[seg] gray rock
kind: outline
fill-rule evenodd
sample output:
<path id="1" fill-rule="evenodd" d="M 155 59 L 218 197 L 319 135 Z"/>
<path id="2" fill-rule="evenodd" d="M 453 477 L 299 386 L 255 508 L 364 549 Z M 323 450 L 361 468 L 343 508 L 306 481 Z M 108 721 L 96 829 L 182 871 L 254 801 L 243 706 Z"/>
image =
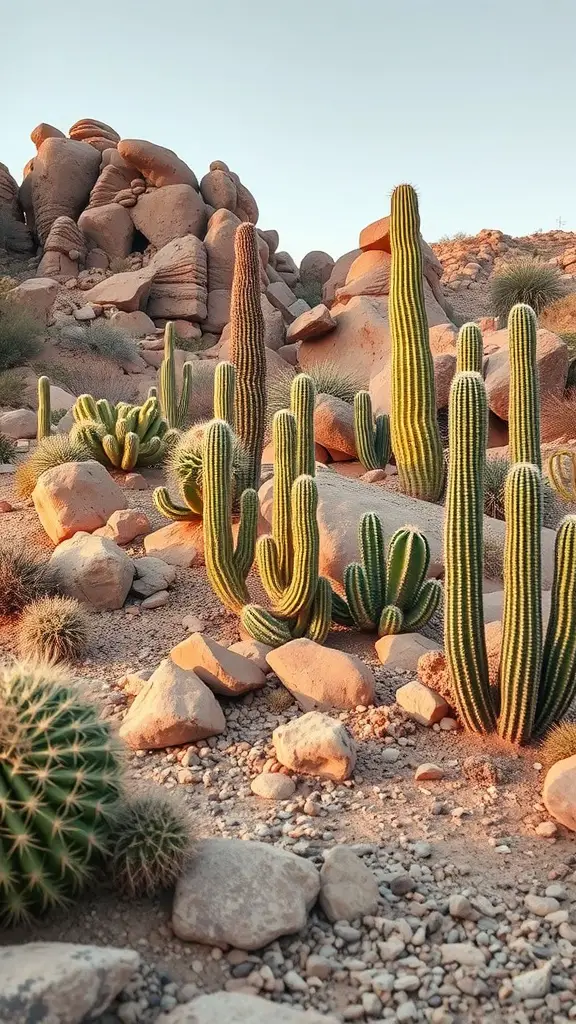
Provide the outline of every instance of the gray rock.
<path id="1" fill-rule="evenodd" d="M 145 556 L 134 560 L 135 578 L 132 587 L 134 592 L 146 598 L 166 589 L 173 583 L 176 577 L 176 569 L 174 565 L 169 564 L 161 559 L 151 556 Z"/>
<path id="2" fill-rule="evenodd" d="M 319 903 L 330 922 L 349 921 L 377 912 L 379 894 L 378 881 L 370 869 L 365 866 L 361 859 L 344 845 L 337 845 L 327 852 L 320 872 L 321 886 Z"/>
<path id="3" fill-rule="evenodd" d="M 525 896 L 524 903 L 527 909 L 532 913 L 539 917 L 543 917 L 560 909 L 560 905 L 557 899 L 553 897 L 543 897 L 530 893 Z"/>
<path id="4" fill-rule="evenodd" d="M 542 998 L 547 995 L 550 990 L 551 977 L 552 973 L 552 962 L 550 961 L 542 967 L 521 973 L 512 979 L 512 983 L 515 993 L 523 999 L 534 998 Z"/>
<path id="5" fill-rule="evenodd" d="M 134 570 L 132 562 L 128 555 L 112 540 L 78 531 L 73 537 L 60 543 L 51 556 L 50 564 L 56 573 L 60 587 L 65 594 L 75 598 L 92 609 L 99 611 L 118 609 L 122 607 L 130 589 L 133 580 Z"/>
<path id="6" fill-rule="evenodd" d="M 190 1003 L 176 1008 L 163 1020 L 163 1024 L 338 1024 L 337 1018 L 331 1015 L 321 1014 L 313 1010 L 306 1011 L 270 1002 L 260 997 L 241 993 L 218 992 L 214 994 L 201 996 Z"/>

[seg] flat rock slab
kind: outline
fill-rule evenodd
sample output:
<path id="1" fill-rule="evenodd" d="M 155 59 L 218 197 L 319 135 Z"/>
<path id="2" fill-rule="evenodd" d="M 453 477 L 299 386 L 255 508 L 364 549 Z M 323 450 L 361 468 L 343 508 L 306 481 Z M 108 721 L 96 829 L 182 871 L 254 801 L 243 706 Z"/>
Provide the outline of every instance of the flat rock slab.
<path id="1" fill-rule="evenodd" d="M 200 632 L 195 632 L 173 648 L 169 654 L 175 664 L 184 669 L 191 670 L 216 694 L 229 697 L 238 696 L 265 685 L 265 675 L 253 661 L 224 647 L 208 636 Z"/>
<path id="2" fill-rule="evenodd" d="M 201 996 L 190 1003 L 176 1008 L 164 1019 L 164 1024 L 338 1024 L 338 1019 L 331 1015 L 321 1014 L 313 1010 L 305 1011 L 275 1003 L 253 995 L 238 993 L 219 992 L 214 994 Z"/>
<path id="3" fill-rule="evenodd" d="M 312 863 L 291 853 L 260 842 L 218 838 L 203 840 L 196 844 L 192 863 L 177 883 L 173 907 L 172 924 L 175 934 L 181 939 L 226 948 L 230 946 L 245 950 L 258 950 L 282 935 L 292 934 L 303 928 L 320 889 L 320 875 Z"/>
<path id="4" fill-rule="evenodd" d="M 0 1024 L 77 1024 L 102 1014 L 137 970 L 140 962 L 139 954 L 128 949 L 54 942 L 37 942 L 20 945 L 5 946 L 0 951 Z"/>

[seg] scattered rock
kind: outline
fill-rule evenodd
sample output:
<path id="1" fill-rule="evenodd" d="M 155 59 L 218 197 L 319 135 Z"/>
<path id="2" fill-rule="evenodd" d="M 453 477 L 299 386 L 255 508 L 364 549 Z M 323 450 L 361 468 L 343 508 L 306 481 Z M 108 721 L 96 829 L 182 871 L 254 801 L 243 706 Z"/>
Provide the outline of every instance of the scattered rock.
<path id="1" fill-rule="evenodd" d="M 353 709 L 359 705 L 371 705 L 374 701 L 374 676 L 371 669 L 355 656 L 320 645 L 306 637 L 291 641 L 267 655 L 268 665 L 295 698 L 304 711 L 319 708 L 323 710 L 338 709 Z"/>
<path id="2" fill-rule="evenodd" d="M 554 912 L 560 909 L 560 905 L 557 899 L 553 897 L 541 896 L 531 893 L 525 895 L 524 903 L 530 913 L 540 917 L 545 917 L 549 914 Z"/>
<path id="3" fill-rule="evenodd" d="M 440 695 L 429 689 L 417 680 L 411 680 L 396 691 L 396 700 L 399 706 L 408 713 L 410 717 L 420 724 L 426 726 L 430 726 L 449 716 L 450 708 Z"/>
<path id="4" fill-rule="evenodd" d="M 170 596 L 168 590 L 161 590 L 146 598 L 141 602 L 140 607 L 141 610 L 153 610 L 168 604 Z"/>
<path id="5" fill-rule="evenodd" d="M 51 556 L 50 563 L 56 574 L 61 591 L 97 611 L 118 609 L 122 607 L 132 584 L 134 573 L 134 567 L 128 555 L 111 540 L 77 531 L 71 538 L 60 543 Z"/>
<path id="6" fill-rule="evenodd" d="M 226 726 L 224 715 L 213 694 L 193 672 L 181 669 L 169 659 L 164 659 L 129 708 L 120 728 L 120 735 L 132 749 L 159 748 L 192 742 L 222 733 Z"/>
<path id="7" fill-rule="evenodd" d="M 265 685 L 265 675 L 253 661 L 227 649 L 208 636 L 198 632 L 189 636 L 171 650 L 170 655 L 175 664 L 184 669 L 193 671 L 214 693 L 224 696 L 238 696 Z"/>
<path id="8" fill-rule="evenodd" d="M 443 964 L 456 963 L 468 967 L 484 967 L 486 963 L 485 954 L 478 946 L 471 942 L 454 942 L 450 943 L 443 943 L 440 947 L 442 962 Z"/>
<path id="9" fill-rule="evenodd" d="M 523 999 L 541 999 L 547 995 L 550 990 L 553 963 L 550 961 L 542 967 L 516 975 L 512 980 L 513 991 Z"/>
<path id="10" fill-rule="evenodd" d="M 266 675 L 270 673 L 271 669 L 267 662 L 267 655 L 274 649 L 267 645 L 252 639 L 238 641 L 230 645 L 228 650 L 250 660 Z"/>
<path id="11" fill-rule="evenodd" d="M 545 779 L 542 798 L 546 808 L 553 818 L 572 831 L 576 831 L 576 755 L 559 761 L 550 768 Z"/>
<path id="12" fill-rule="evenodd" d="M 211 995 L 204 995 L 185 1005 L 177 1008 L 164 1020 L 163 1024 L 278 1024 L 338 1024 L 337 1018 L 311 1010 L 305 1011 L 266 1000 L 252 994 L 219 992 Z"/>
<path id="13" fill-rule="evenodd" d="M 127 545 L 137 537 L 145 535 L 150 532 L 151 528 L 150 522 L 146 514 L 135 509 L 122 509 L 112 513 L 105 526 L 94 531 L 94 535 L 106 537 L 121 545 Z"/>
<path id="14" fill-rule="evenodd" d="M 416 671 L 419 659 L 425 652 L 439 650 L 438 643 L 419 633 L 404 633 L 406 634 L 386 635 L 381 637 L 376 641 L 375 648 L 380 662 L 388 668 L 409 671 Z"/>
<path id="15" fill-rule="evenodd" d="M 275 800 L 288 800 L 295 793 L 295 783 L 285 775 L 281 773 L 263 773 L 258 775 L 252 780 L 251 787 L 252 792 L 258 796 L 266 799 Z"/>
<path id="16" fill-rule="evenodd" d="M 146 598 L 166 590 L 174 581 L 176 577 L 176 568 L 162 559 L 151 556 L 145 556 L 134 560 L 135 578 L 131 588 L 134 592 Z"/>
<path id="17" fill-rule="evenodd" d="M 378 881 L 373 873 L 354 852 L 344 845 L 338 845 L 326 852 L 324 859 L 324 863 L 320 871 L 321 887 L 319 899 L 320 905 L 329 921 L 351 921 L 377 912 L 379 896 Z"/>
<path id="18" fill-rule="evenodd" d="M 13 439 L 17 440 L 22 438 L 29 439 L 36 437 L 37 429 L 37 417 L 35 413 L 28 409 L 15 409 L 0 414 L 0 432 Z"/>
<path id="19" fill-rule="evenodd" d="M 444 772 L 442 768 L 433 763 L 424 763 L 419 765 L 414 775 L 415 781 L 421 781 L 432 780 L 436 781 L 444 778 Z"/>
<path id="20" fill-rule="evenodd" d="M 184 522 L 171 523 L 147 535 L 144 540 L 144 548 L 147 554 L 162 560 L 166 563 L 184 568 L 188 568 L 195 563 L 197 551 L 193 541 L 197 541 L 199 529 L 201 534 L 202 526 L 195 522 Z"/>
<path id="21" fill-rule="evenodd" d="M 337 327 L 337 322 L 324 304 L 319 304 L 301 315 L 288 326 L 286 333 L 286 339 L 289 344 L 299 341 L 309 341 L 325 335 Z"/>
<path id="22" fill-rule="evenodd" d="M 273 741 L 277 759 L 280 763 L 297 773 L 313 775 L 341 782 L 351 776 L 356 760 L 356 744 L 344 725 L 339 721 L 319 712 L 310 712 L 302 716 L 276 728 L 273 733 Z"/>

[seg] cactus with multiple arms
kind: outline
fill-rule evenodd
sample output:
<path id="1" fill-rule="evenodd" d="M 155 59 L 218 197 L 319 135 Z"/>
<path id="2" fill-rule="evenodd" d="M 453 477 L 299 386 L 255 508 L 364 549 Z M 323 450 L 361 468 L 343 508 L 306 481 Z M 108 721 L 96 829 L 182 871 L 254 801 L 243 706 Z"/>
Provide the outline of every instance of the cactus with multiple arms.
<path id="1" fill-rule="evenodd" d="M 188 410 L 190 394 L 192 373 L 192 362 L 184 362 L 182 374 L 182 390 L 179 398 L 178 395 L 174 349 L 175 335 L 175 326 L 170 322 L 166 324 L 164 336 L 164 357 L 160 369 L 160 405 L 162 413 L 170 428 L 182 429 Z"/>
<path id="2" fill-rule="evenodd" d="M 354 428 L 357 457 L 366 470 L 384 469 L 388 464 L 391 454 L 389 417 L 385 415 L 380 415 L 374 418 L 370 394 L 365 389 L 356 394 L 354 401 Z"/>
<path id="3" fill-rule="evenodd" d="M 391 385 L 391 439 L 401 485 L 406 494 L 426 500 L 438 501 L 444 488 L 445 463 L 436 413 L 434 367 L 430 347 L 423 284 L 423 263 L 417 195 L 410 185 L 400 185 L 393 191 L 390 222 L 390 239 L 392 256 L 389 303 L 389 318 L 392 342 Z"/>
<path id="4" fill-rule="evenodd" d="M 457 373 L 464 372 L 473 372 L 482 373 L 483 363 L 483 341 L 482 334 L 478 325 L 474 321 L 463 325 L 459 332 L 457 343 Z"/>
<path id="5" fill-rule="evenodd" d="M 51 435 L 51 415 L 50 392 L 50 383 L 49 378 L 45 376 L 41 376 L 38 380 L 37 390 L 38 394 L 37 433 L 37 440 L 39 441 Z"/>
<path id="6" fill-rule="evenodd" d="M 102 853 L 106 852 L 121 786 L 121 758 L 107 725 L 99 719 L 97 710 L 82 700 L 54 669 L 18 664 L 0 670 L 0 913 L 7 923 L 20 921 L 66 903 L 89 882 Z"/>
<path id="7" fill-rule="evenodd" d="M 127 403 L 120 403 L 114 406 L 105 399 L 95 401 L 91 395 L 81 395 L 71 410 L 76 423 L 73 432 L 75 437 L 90 453 L 96 460 L 126 472 L 131 471 L 137 466 L 153 465 L 163 460 L 176 437 L 176 432 L 169 430 L 166 422 L 161 416 L 157 397 L 148 398 L 142 406 L 132 406 Z"/>
<path id="8" fill-rule="evenodd" d="M 264 340 L 264 320 L 261 306 L 260 265 L 258 238 L 255 227 L 250 222 L 238 225 L 235 238 L 235 260 L 230 315 L 231 360 L 236 368 L 235 415 L 236 430 L 241 443 L 247 454 L 248 461 L 240 482 L 240 492 L 245 488 L 257 489 L 260 484 L 260 469 L 264 441 L 266 414 L 266 354 Z"/>

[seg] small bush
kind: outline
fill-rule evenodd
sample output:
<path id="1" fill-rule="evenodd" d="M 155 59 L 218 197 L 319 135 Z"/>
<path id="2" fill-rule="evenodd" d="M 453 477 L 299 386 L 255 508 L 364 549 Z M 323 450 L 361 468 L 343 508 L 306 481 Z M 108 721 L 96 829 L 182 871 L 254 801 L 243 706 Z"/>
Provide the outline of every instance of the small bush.
<path id="1" fill-rule="evenodd" d="M 25 608 L 18 626 L 18 642 L 19 652 L 22 657 L 52 663 L 77 660 L 84 653 L 89 639 L 90 623 L 88 614 L 75 599 L 57 596 L 42 598 L 31 603 Z"/>
<path id="2" fill-rule="evenodd" d="M 68 410 L 64 409 L 52 409 L 50 415 L 50 421 L 53 426 L 56 426 L 67 414 Z"/>
<path id="3" fill-rule="evenodd" d="M 546 772 L 559 761 L 576 755 L 576 722 L 562 722 L 550 728 L 539 750 L 538 758 Z"/>
<path id="4" fill-rule="evenodd" d="M 0 550 L 0 615 L 11 615 L 20 613 L 29 603 L 56 591 L 57 587 L 55 575 L 47 562 L 41 562 L 29 554 L 23 547 L 3 546 Z"/>
<path id="5" fill-rule="evenodd" d="M 361 375 L 341 369 L 337 363 L 328 360 L 310 367 L 305 371 L 311 378 L 315 386 L 317 395 L 323 393 L 339 398 L 348 404 L 353 405 L 356 393 L 367 385 Z M 270 422 L 276 412 L 290 407 L 290 392 L 294 374 L 283 370 L 276 374 L 270 381 L 268 387 L 268 415 Z"/>
<path id="6" fill-rule="evenodd" d="M 273 714 L 281 714 L 294 704 L 295 700 L 291 693 L 281 685 L 280 687 L 272 689 L 268 689 L 265 694 L 265 703 L 268 710 Z"/>
<path id="7" fill-rule="evenodd" d="M 3 371 L 0 375 L 0 407 L 7 408 L 22 408 L 28 406 L 30 403 L 27 384 L 27 375 L 26 370 L 18 367 Z"/>
<path id="8" fill-rule="evenodd" d="M 561 399 L 553 396 L 547 396 L 543 401 L 541 407 L 541 439 L 542 443 L 554 442 L 562 439 L 567 441 L 576 439 L 576 395 L 570 391 Z"/>
<path id="9" fill-rule="evenodd" d="M 486 462 L 484 481 L 484 511 L 487 516 L 503 521 L 505 517 L 504 501 L 505 483 L 510 466 L 509 460 L 503 458 L 488 458 Z M 547 479 L 543 476 L 542 483 L 542 503 L 543 525 L 554 530 L 565 513 L 557 496 Z"/>
<path id="10" fill-rule="evenodd" d="M 14 462 L 15 460 L 17 449 L 17 444 L 13 439 L 0 432 L 0 464 L 9 464 Z"/>
<path id="11" fill-rule="evenodd" d="M 525 303 L 531 306 L 538 316 L 546 307 L 564 295 L 564 289 L 560 273 L 555 266 L 532 259 L 522 259 L 515 260 L 498 269 L 491 278 L 491 297 L 494 316 L 507 317 L 513 306 L 518 303 Z"/>
<path id="12" fill-rule="evenodd" d="M 4 371 L 13 367 L 21 365 L 34 356 L 38 352 L 44 328 L 42 324 L 28 309 L 6 296 L 1 296 L 0 301 L 0 371 Z"/>
<path id="13" fill-rule="evenodd" d="M 35 449 L 30 453 L 28 457 L 16 470 L 15 483 L 18 496 L 22 499 L 28 499 L 31 495 L 40 476 L 46 471 L 56 466 L 72 462 L 82 462 L 90 460 L 92 456 L 89 452 L 77 439 L 72 439 L 68 434 L 55 434 L 41 440 Z"/>
<path id="14" fill-rule="evenodd" d="M 570 292 L 547 306 L 540 315 L 540 325 L 564 338 L 570 348 L 569 336 L 576 338 L 576 292 Z"/>
<path id="15" fill-rule="evenodd" d="M 175 883 L 181 874 L 187 857 L 191 853 L 192 840 L 187 810 L 163 794 L 150 793 L 130 799 L 120 808 L 114 828 L 114 842 L 111 861 L 112 876 L 116 885 L 125 895 L 134 896 L 145 894 L 150 895 Z"/>
<path id="16" fill-rule="evenodd" d="M 61 343 L 66 347 L 76 351 L 84 349 L 117 363 L 133 361 L 137 355 L 138 351 L 135 341 L 128 332 L 103 318 L 98 318 L 94 321 L 84 325 L 73 325 L 62 328 L 60 333 Z"/>
<path id="17" fill-rule="evenodd" d="M 58 385 L 76 397 L 82 394 L 92 394 L 96 399 L 105 398 L 115 405 L 122 401 L 132 403 L 137 399 L 137 388 L 131 376 L 122 374 L 115 363 L 102 357 L 87 353 L 82 358 L 56 359 L 46 362 L 35 362 L 34 367 L 38 375 L 47 375 L 53 385 Z"/>

